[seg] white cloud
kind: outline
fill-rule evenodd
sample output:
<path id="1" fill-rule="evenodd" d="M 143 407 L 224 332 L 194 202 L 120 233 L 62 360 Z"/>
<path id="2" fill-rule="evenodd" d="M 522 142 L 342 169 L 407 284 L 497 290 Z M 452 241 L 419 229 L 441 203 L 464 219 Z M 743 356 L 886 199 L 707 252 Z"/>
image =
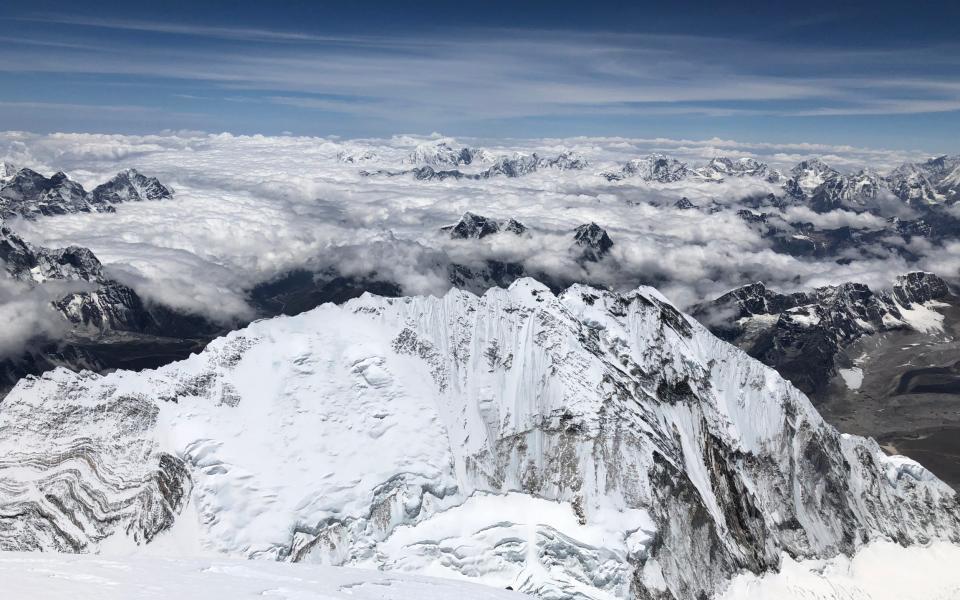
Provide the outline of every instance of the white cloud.
<path id="1" fill-rule="evenodd" d="M 49 172 L 62 168 L 90 187 L 124 167 L 136 167 L 178 190 L 173 201 L 121 205 L 115 214 L 73 215 L 15 224 L 31 240 L 49 246 L 76 244 L 91 247 L 112 274 L 150 298 L 222 319 L 251 317 L 245 294 L 253 284 L 294 268 L 335 266 L 347 275 L 376 271 L 381 278 L 401 283 L 406 293 L 441 293 L 448 286 L 443 268 L 450 260 L 475 265 L 488 258 L 522 261 L 531 268 L 568 276 L 583 275 L 566 252 L 573 227 L 592 220 L 607 228 L 615 243 L 616 270 L 594 265 L 590 276 L 623 288 L 652 282 L 681 304 L 689 304 L 747 282 L 762 280 L 775 287 L 795 288 L 854 279 L 887 286 L 894 275 L 912 268 L 903 258 L 882 255 L 840 266 L 832 260 L 801 260 L 771 251 L 769 244 L 735 214 L 736 201 L 749 193 L 767 193 L 774 188 L 760 181 L 731 180 L 722 184 L 645 184 L 632 179 L 611 185 L 596 173 L 625 160 L 657 149 L 696 163 L 718 154 L 754 156 L 784 165 L 786 157 L 826 154 L 855 168 L 869 164 L 889 166 L 914 155 L 841 146 L 759 144 L 716 139 L 696 140 L 589 138 L 502 141 L 488 146 L 495 152 L 538 151 L 546 155 L 568 147 L 584 154 L 592 163 L 586 171 L 546 171 L 515 179 L 497 178 L 481 181 L 416 182 L 412 177 L 360 177 L 361 166 L 341 163 L 336 157 L 341 150 L 374 149 L 381 160 L 373 168 L 399 168 L 417 143 L 440 137 L 398 136 L 383 140 L 340 140 L 289 136 L 275 137 L 183 132 L 148 136 L 0 133 L 0 157 Z M 437 228 L 454 221 L 466 210 L 493 217 L 519 219 L 534 230 L 529 238 L 501 236 L 465 244 L 446 239 Z M 840 211 L 823 215 L 793 208 L 789 217 L 825 226 L 880 226 L 879 218 Z M 927 265 L 956 263 L 957 248 L 915 247 Z M 717 213 L 672 208 L 681 195 L 703 207 L 715 201 L 732 209 Z"/>

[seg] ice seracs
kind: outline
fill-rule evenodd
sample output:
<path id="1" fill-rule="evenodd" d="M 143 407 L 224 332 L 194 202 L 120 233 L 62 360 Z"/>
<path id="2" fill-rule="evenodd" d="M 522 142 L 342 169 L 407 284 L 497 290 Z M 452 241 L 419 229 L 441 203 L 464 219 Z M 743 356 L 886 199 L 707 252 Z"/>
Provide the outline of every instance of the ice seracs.
<path id="1" fill-rule="evenodd" d="M 154 371 L 94 374 L 60 370 L 21 382 L 0 406 L 0 548 L 88 551 L 151 542 L 188 543 L 231 556 L 305 561 L 465 578 L 552 598 L 707 598 L 743 569 L 758 573 L 778 567 L 782 554 L 815 559 L 853 551 L 871 540 L 890 537 L 905 545 L 939 539 L 960 540 L 956 494 L 921 468 L 887 457 L 873 441 L 841 434 L 824 423 L 805 397 L 771 370 L 710 334 L 649 287 L 621 295 L 577 285 L 558 296 L 534 280 L 520 279 L 508 289 L 491 290 L 480 297 L 454 290 L 445 296 L 390 299 L 368 296 L 294 317 L 264 320 L 214 341 L 201 353 Z"/>

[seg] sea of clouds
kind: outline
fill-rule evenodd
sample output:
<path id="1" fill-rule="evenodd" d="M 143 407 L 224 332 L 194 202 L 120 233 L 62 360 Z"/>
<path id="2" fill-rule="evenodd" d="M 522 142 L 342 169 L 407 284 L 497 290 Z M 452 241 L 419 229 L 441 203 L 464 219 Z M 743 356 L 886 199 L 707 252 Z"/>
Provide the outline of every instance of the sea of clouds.
<path id="1" fill-rule="evenodd" d="M 809 144 L 761 144 L 719 140 L 588 138 L 509 140 L 445 139 L 453 146 L 484 147 L 494 154 L 531 153 L 549 157 L 567 149 L 577 152 L 591 163 L 583 171 L 542 170 L 524 177 L 478 180 L 417 181 L 411 176 L 362 176 L 361 170 L 410 168 L 409 155 L 418 144 L 441 141 L 439 135 L 350 140 L 285 136 L 276 137 L 176 132 L 146 136 L 0 133 L 0 158 L 48 174 L 62 169 L 88 189 L 131 166 L 175 188 L 174 200 L 125 204 L 112 214 L 81 214 L 7 223 L 32 242 L 53 248 L 73 244 L 91 248 L 113 277 L 130 285 L 146 298 L 225 322 L 255 317 L 247 299 L 252 286 L 299 267 L 320 271 L 331 266 L 344 275 L 376 275 L 399 284 L 406 294 L 440 294 L 450 287 L 445 267 L 451 262 L 472 265 L 491 259 L 522 262 L 530 270 L 598 281 L 620 289 L 651 283 L 684 307 L 754 280 L 787 290 L 856 280 L 877 287 L 889 286 L 894 275 L 921 267 L 954 276 L 960 264 L 960 244 L 937 247 L 914 241 L 920 262 L 909 264 L 897 254 L 866 249 L 847 265 L 831 259 L 799 259 L 777 252 L 736 214 L 739 201 L 747 195 L 777 191 L 775 186 L 757 179 L 730 179 L 722 183 L 646 183 L 634 178 L 610 183 L 599 174 L 628 160 L 657 151 L 698 166 L 715 156 L 752 156 L 786 171 L 799 160 L 816 156 L 844 172 L 867 166 L 882 171 L 906 161 L 926 159 L 922 154 Z M 457 220 L 465 210 L 495 218 L 516 218 L 532 229 L 529 236 L 498 235 L 479 240 L 451 240 L 438 229 Z M 615 243 L 610 260 L 594 265 L 577 263 L 567 251 L 574 227 L 592 221 L 606 228 Z M 841 211 L 821 215 L 799 206 L 784 218 L 810 221 L 822 226 L 882 226 L 880 217 Z M 730 208 L 719 212 L 674 209 L 673 203 L 682 196 L 703 207 L 714 201 Z M 376 158 L 359 163 L 344 162 L 342 158 L 368 153 Z"/>

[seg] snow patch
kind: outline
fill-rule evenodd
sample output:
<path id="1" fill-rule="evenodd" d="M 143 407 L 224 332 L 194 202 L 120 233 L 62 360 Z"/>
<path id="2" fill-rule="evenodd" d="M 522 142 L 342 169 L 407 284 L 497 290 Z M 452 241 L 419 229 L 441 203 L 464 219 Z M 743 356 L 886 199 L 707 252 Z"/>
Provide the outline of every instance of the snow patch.
<path id="1" fill-rule="evenodd" d="M 862 384 L 864 376 L 862 368 L 857 367 L 846 369 L 840 369 L 838 372 L 849 390 L 859 390 Z"/>

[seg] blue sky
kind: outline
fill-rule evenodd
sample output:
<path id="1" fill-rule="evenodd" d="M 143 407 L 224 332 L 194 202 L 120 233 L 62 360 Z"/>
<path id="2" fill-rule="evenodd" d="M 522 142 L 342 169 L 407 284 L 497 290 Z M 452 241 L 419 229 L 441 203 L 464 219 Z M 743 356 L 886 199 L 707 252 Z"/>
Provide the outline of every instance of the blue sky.
<path id="1" fill-rule="evenodd" d="M 830 143 L 954 153 L 960 151 L 960 2 L 927 2 L 915 7 L 902 2 L 742 2 L 738 3 L 628 2 L 252 2 L 23 2 L 7 0 L 0 8 L 0 129 L 141 133 L 180 129 L 244 133 L 363 136 L 434 132 L 475 137 L 654 136 L 703 139 L 714 136 L 749 141 Z"/>

